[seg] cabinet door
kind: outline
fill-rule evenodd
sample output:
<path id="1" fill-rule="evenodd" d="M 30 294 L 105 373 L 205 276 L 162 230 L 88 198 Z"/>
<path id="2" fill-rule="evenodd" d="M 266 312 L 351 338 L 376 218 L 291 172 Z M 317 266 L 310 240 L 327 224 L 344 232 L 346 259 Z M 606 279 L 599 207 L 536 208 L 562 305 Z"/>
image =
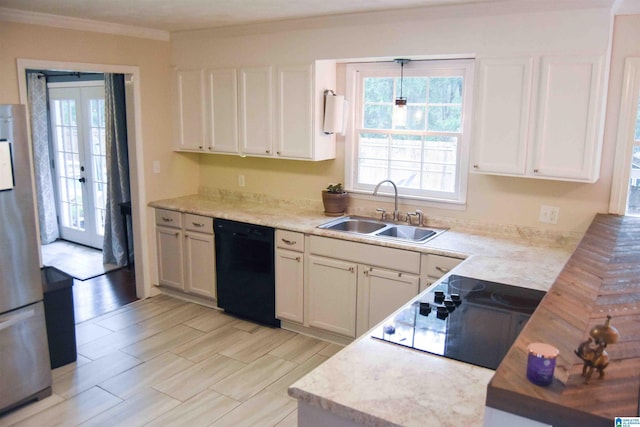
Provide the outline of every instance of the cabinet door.
<path id="1" fill-rule="evenodd" d="M 212 298 L 216 298 L 215 261 L 214 235 L 207 234 L 192 232 L 185 232 L 185 291 L 202 296 Z"/>
<path id="2" fill-rule="evenodd" d="M 540 84 L 533 169 L 534 176 L 587 181 L 595 181 L 599 173 L 600 142 L 602 91 L 602 62 L 599 56 L 564 56 L 560 57 L 543 57 L 541 67 L 541 80 Z"/>
<path id="3" fill-rule="evenodd" d="M 158 258 L 159 280 L 159 284 L 170 286 L 182 290 L 183 288 L 183 246 L 182 231 L 178 229 L 165 227 L 156 227 Z"/>
<path id="4" fill-rule="evenodd" d="M 300 323 L 304 322 L 303 311 L 303 290 L 304 270 L 303 253 L 280 249 L 276 250 L 275 266 L 276 280 L 276 317 L 282 320 L 288 320 Z"/>
<path id="5" fill-rule="evenodd" d="M 236 69 L 221 69 L 219 70 L 208 70 L 207 75 L 208 91 L 207 96 L 208 100 L 209 132 L 210 137 L 209 146 L 210 151 L 221 153 L 239 153 L 238 136 L 238 114 L 237 101 L 238 95 L 237 74 Z"/>
<path id="6" fill-rule="evenodd" d="M 177 111 L 175 115 L 177 122 L 175 125 L 175 131 L 176 145 L 178 149 L 203 151 L 207 141 L 205 119 L 205 104 L 204 75 L 202 70 L 176 70 L 176 95 L 177 101 L 175 105 Z"/>
<path id="7" fill-rule="evenodd" d="M 240 137 L 242 154 L 249 154 L 265 156 L 272 156 L 273 126 L 273 94 L 272 67 L 240 68 Z"/>
<path id="8" fill-rule="evenodd" d="M 299 66 L 284 66 L 278 67 L 277 94 L 277 155 L 281 157 L 299 159 L 311 159 L 313 155 L 313 136 L 312 132 L 313 122 L 313 73 L 311 65 L 303 65 Z"/>
<path id="9" fill-rule="evenodd" d="M 478 95 L 475 111 L 475 128 L 473 170 L 477 172 L 498 174 L 521 175 L 525 174 L 529 127 L 529 117 L 532 87 L 532 58 L 490 59 L 480 59 L 478 67 L 479 73 L 476 90 Z"/>
<path id="10" fill-rule="evenodd" d="M 309 325 L 315 327 L 350 337 L 355 337 L 356 327 L 356 303 L 357 283 L 356 264 L 332 259 L 310 255 L 309 260 L 309 279 L 308 288 L 309 292 L 308 303 L 309 312 L 308 317 Z"/>
<path id="11" fill-rule="evenodd" d="M 419 277 L 414 275 L 371 267 L 360 266 L 358 289 L 358 335 L 361 335 L 379 323 L 418 294 L 419 290 Z"/>

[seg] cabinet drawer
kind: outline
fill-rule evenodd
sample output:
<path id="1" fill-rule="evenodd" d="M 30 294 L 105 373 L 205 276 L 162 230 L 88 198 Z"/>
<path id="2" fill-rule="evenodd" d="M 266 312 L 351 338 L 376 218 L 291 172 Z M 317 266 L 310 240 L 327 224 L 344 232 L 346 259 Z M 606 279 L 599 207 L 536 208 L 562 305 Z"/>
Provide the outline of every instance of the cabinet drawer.
<path id="1" fill-rule="evenodd" d="M 281 248 L 300 252 L 304 252 L 304 239 L 305 237 L 303 233 L 289 231 L 283 230 L 276 230 L 276 244 L 278 248 Z"/>
<path id="2" fill-rule="evenodd" d="M 162 209 L 156 209 L 155 213 L 156 219 L 156 224 L 168 227 L 177 228 L 182 228 L 182 215 L 180 212 Z"/>
<path id="3" fill-rule="evenodd" d="M 445 256 L 430 254 L 426 255 L 425 270 L 427 271 L 422 271 L 428 276 L 434 278 L 439 278 L 446 274 L 464 260 Z"/>
<path id="4" fill-rule="evenodd" d="M 190 214 L 184 214 L 184 225 L 185 229 L 191 231 L 195 231 L 209 234 L 213 234 L 213 218 L 198 215 Z"/>

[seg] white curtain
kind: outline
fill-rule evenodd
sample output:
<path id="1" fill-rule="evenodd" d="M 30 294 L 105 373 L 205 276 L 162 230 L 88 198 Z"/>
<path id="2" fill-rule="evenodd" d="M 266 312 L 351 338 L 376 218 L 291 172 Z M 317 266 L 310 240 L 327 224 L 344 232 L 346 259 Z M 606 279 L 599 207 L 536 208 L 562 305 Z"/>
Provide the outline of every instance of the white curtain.
<path id="1" fill-rule="evenodd" d="M 59 236 L 56 208 L 49 140 L 49 128 L 47 106 L 47 88 L 45 75 L 37 73 L 29 73 L 27 77 L 28 81 L 28 98 L 31 115 L 31 128 L 35 175 L 36 193 L 41 242 L 46 245 L 56 240 Z"/>
<path id="2" fill-rule="evenodd" d="M 123 266 L 128 264 L 125 251 L 126 231 L 121 220 L 120 203 L 130 202 L 130 190 L 126 116 L 124 75 L 120 74 L 105 74 L 105 112 L 106 134 L 106 163 L 108 180 L 107 193 L 104 243 L 103 248 L 103 262 Z M 129 239 L 130 244 L 133 239 Z"/>

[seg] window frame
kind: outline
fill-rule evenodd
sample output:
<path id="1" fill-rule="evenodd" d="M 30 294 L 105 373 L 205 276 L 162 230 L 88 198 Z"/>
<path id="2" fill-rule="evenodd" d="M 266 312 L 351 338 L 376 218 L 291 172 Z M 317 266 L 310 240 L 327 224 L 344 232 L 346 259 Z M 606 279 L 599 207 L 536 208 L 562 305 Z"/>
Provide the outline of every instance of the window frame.
<path id="1" fill-rule="evenodd" d="M 457 161 L 455 175 L 454 193 L 445 192 L 403 189 L 399 187 L 399 197 L 421 203 L 445 208 L 456 209 L 466 206 L 467 184 L 469 173 L 470 146 L 473 98 L 473 82 L 475 63 L 474 59 L 465 58 L 461 59 L 425 60 L 414 60 L 404 67 L 404 77 L 430 77 L 463 76 L 461 123 L 461 132 L 383 130 L 382 134 L 405 134 L 431 136 L 441 136 L 460 135 L 457 151 Z M 346 75 L 347 97 L 353 100 L 349 113 L 350 125 L 345 135 L 345 189 L 351 193 L 358 194 L 372 194 L 375 185 L 368 184 L 356 186 L 358 167 L 358 136 L 361 130 L 366 133 L 370 130 L 359 128 L 362 109 L 361 92 L 363 79 L 367 77 L 400 77 L 400 67 L 393 61 L 357 63 L 346 63 Z M 379 194 L 390 195 L 391 186 L 382 186 Z M 372 129 L 370 133 L 381 133 Z"/>
<path id="2" fill-rule="evenodd" d="M 633 149 L 635 145 L 634 135 L 638 111 L 638 101 L 640 97 L 640 57 L 627 57 L 625 61 L 621 100 L 618 121 L 616 148 L 612 177 L 609 213 L 621 215 L 626 215 L 628 202 L 631 168 Z"/>

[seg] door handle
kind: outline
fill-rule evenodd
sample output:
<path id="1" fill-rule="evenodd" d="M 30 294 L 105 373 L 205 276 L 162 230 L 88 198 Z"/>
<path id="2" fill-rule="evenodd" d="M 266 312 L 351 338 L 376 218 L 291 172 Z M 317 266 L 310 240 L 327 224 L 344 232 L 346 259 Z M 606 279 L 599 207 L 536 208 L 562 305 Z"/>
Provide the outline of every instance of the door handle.
<path id="1" fill-rule="evenodd" d="M 84 177 L 83 177 L 79 179 L 79 182 L 84 183 L 86 182 L 86 178 Z"/>

